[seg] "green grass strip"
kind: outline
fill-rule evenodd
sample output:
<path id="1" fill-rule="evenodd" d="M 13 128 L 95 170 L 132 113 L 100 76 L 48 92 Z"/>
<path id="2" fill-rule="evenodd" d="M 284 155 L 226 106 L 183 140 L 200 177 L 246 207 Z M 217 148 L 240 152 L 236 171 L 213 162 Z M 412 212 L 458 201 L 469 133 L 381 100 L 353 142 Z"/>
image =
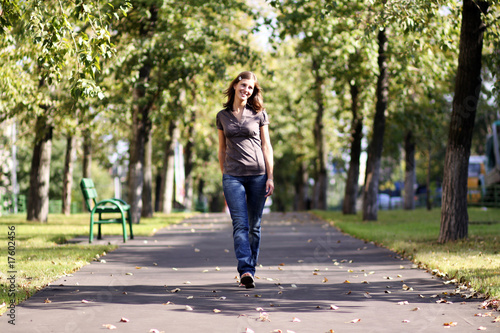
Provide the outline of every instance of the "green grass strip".
<path id="1" fill-rule="evenodd" d="M 67 242 L 78 236 L 88 237 L 90 214 L 74 214 L 70 216 L 59 214 L 50 214 L 48 223 L 44 224 L 37 222 L 26 221 L 25 213 L 0 217 L 0 314 L 5 312 L 7 307 L 14 300 L 15 305 L 23 301 L 50 283 L 65 275 L 73 273 L 96 258 L 117 248 L 117 245 L 72 244 Z M 154 218 L 142 218 L 141 223 L 133 226 L 134 236 L 152 236 L 158 230 L 164 227 L 181 221 L 191 215 L 186 213 L 162 214 L 157 213 Z M 102 225 L 103 237 L 111 235 L 122 235 L 121 224 Z M 15 288 L 10 284 L 15 280 Z M 14 275 L 15 279 L 8 279 Z M 14 274 L 8 273 L 15 270 Z"/>
<path id="2" fill-rule="evenodd" d="M 469 239 L 441 244 L 437 242 L 440 230 L 440 208 L 429 211 L 420 208 L 409 212 L 404 210 L 378 211 L 378 221 L 371 221 L 363 222 L 361 214 L 353 215 L 344 215 L 340 212 L 324 211 L 313 211 L 317 216 L 330 222 L 343 232 L 365 241 L 372 242 L 385 247 L 402 255 L 419 265 L 431 270 L 438 270 L 439 274 L 445 274 L 448 279 L 456 279 L 459 283 L 469 284 L 479 295 L 495 299 L 500 299 L 500 209 L 494 208 L 469 208 Z"/>

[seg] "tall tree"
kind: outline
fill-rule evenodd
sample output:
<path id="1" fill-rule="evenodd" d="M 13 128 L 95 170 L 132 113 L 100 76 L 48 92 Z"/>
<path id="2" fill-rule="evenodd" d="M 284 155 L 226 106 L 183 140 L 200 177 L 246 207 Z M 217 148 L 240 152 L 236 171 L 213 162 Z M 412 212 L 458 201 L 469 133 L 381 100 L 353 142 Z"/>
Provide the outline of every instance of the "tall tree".
<path id="1" fill-rule="evenodd" d="M 372 136 L 369 144 L 365 178 L 365 186 L 363 194 L 363 220 L 377 220 L 378 210 L 378 204 L 377 206 L 380 167 L 383 145 L 383 141 L 385 129 L 385 113 L 387 109 L 388 99 L 388 91 L 389 85 L 388 78 L 387 57 L 386 53 L 388 45 L 388 41 L 385 28 L 380 28 L 378 34 L 378 43 L 379 49 L 378 60 L 379 72 L 377 80 L 376 101 L 376 110 L 374 118 Z"/>
<path id="2" fill-rule="evenodd" d="M 352 101 L 351 106 L 352 115 L 351 130 L 350 159 L 343 204 L 343 214 L 356 214 L 356 203 L 358 192 L 360 161 L 362 139 L 363 133 L 362 131 L 363 127 L 362 116 L 359 109 L 359 90 L 355 80 L 350 86 L 350 92 Z"/>
<path id="3" fill-rule="evenodd" d="M 324 123 L 323 119 L 325 111 L 324 100 L 324 78 L 321 72 L 321 60 L 317 57 L 313 56 L 312 63 L 312 71 L 315 79 L 314 88 L 314 94 L 317 107 L 313 131 L 314 135 L 316 152 L 315 164 L 316 178 L 313 201 L 313 208 L 323 210 L 327 210 L 327 186 L 328 182 L 327 173 L 327 150 L 326 145 Z"/>
<path id="4" fill-rule="evenodd" d="M 150 113 L 155 101 L 156 97 L 147 96 L 147 86 L 149 82 L 153 64 L 152 55 L 148 48 L 144 48 L 143 60 L 138 79 L 133 90 L 132 121 L 132 135 L 130 144 L 129 183 L 129 202 L 131 206 L 131 215 L 133 223 L 139 223 L 142 210 L 142 196 L 144 177 L 144 163 L 147 140 L 150 138 L 151 125 Z M 154 34 L 158 18 L 158 7 L 152 3 L 148 10 L 148 19 L 145 19 L 140 23 L 139 36 L 141 44 L 147 44 Z"/>
<path id="5" fill-rule="evenodd" d="M 453 102 L 453 108 L 450 123 L 445 161 L 441 218 L 441 227 L 438 241 L 441 243 L 466 238 L 468 233 L 467 190 L 468 167 L 474 122 L 481 89 L 481 68 L 483 41 L 483 34 L 486 27 L 482 20 L 482 15 L 488 11 L 489 3 L 485 1 L 464 0 L 463 2 L 458 65 Z"/>

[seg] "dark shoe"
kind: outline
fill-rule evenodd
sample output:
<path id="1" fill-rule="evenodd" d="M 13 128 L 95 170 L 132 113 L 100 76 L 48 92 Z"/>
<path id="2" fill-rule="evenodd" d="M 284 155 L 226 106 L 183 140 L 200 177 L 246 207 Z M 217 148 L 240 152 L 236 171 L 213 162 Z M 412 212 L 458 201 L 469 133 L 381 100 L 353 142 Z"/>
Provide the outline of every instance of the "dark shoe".
<path id="1" fill-rule="evenodd" d="M 253 277 L 251 273 L 245 273 L 241 276 L 240 281 L 247 289 L 251 288 L 255 288 L 254 278 Z"/>

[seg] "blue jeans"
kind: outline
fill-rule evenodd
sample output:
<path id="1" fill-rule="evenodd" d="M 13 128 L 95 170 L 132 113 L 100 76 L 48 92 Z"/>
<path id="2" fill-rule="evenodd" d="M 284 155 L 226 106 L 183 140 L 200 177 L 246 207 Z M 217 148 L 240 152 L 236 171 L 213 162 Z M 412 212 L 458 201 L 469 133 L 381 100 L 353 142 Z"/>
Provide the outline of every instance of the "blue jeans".
<path id="1" fill-rule="evenodd" d="M 232 176 L 223 174 L 223 188 L 226 201 L 231 215 L 233 227 L 234 248 L 238 264 L 237 268 L 240 275 L 248 272 L 254 275 L 258 258 L 261 235 L 261 219 L 266 198 L 266 187 L 267 175 L 251 176 Z"/>

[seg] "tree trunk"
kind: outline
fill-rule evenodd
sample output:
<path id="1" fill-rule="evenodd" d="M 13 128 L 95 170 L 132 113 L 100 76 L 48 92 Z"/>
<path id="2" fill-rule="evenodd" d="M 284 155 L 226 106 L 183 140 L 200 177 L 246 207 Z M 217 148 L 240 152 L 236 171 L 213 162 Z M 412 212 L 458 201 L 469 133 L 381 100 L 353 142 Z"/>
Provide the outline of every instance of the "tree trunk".
<path id="1" fill-rule="evenodd" d="M 145 147 L 144 170 L 144 181 L 142 197 L 142 217 L 153 217 L 153 211 L 152 188 L 152 181 L 153 183 L 152 174 L 152 134 L 150 130 Z"/>
<path id="2" fill-rule="evenodd" d="M 386 53 L 388 42 L 385 29 L 381 29 L 378 34 L 379 52 L 378 58 L 379 74 L 377 82 L 377 89 L 376 93 L 377 97 L 376 110 L 373 125 L 373 131 L 371 141 L 368 150 L 368 155 L 366 167 L 365 182 L 365 186 L 363 196 L 363 221 L 377 220 L 378 209 L 377 204 L 379 179 L 381 158 L 383 147 L 383 141 L 385 129 L 385 114 L 388 102 L 388 78 Z"/>
<path id="3" fill-rule="evenodd" d="M 307 192 L 307 185 L 308 177 L 306 161 L 302 159 L 299 163 L 299 167 L 296 174 L 295 181 L 295 190 L 294 211 L 304 211 L 308 209 L 307 200 L 308 193 Z"/>
<path id="4" fill-rule="evenodd" d="M 129 184 L 129 201 L 132 220 L 133 223 L 140 223 L 140 219 L 142 212 L 142 200 L 144 180 L 144 163 L 146 146 L 149 135 L 151 124 L 149 117 L 149 112 L 152 105 L 151 101 L 145 105 L 141 105 L 141 101 L 145 96 L 145 88 L 143 85 L 149 79 L 149 66 L 143 66 L 140 71 L 140 81 L 144 83 L 138 85 L 134 90 L 134 103 L 132 111 L 132 120 L 133 118 L 132 133 L 133 137 L 130 144 Z"/>
<path id="5" fill-rule="evenodd" d="M 479 100 L 481 85 L 481 57 L 483 42 L 483 34 L 485 27 L 481 19 L 481 13 L 487 13 L 489 5 L 486 1 L 463 0 L 463 3 L 458 65 L 453 102 L 453 108 L 450 123 L 444 169 L 442 206 L 441 215 L 441 227 L 438 241 L 441 243 L 466 238 L 468 234 L 467 189 L 468 167 L 471 143 L 477 107 Z"/>
<path id="6" fill-rule="evenodd" d="M 415 173 L 415 143 L 412 131 L 410 129 L 405 136 L 405 169 L 404 192 L 404 210 L 413 210 L 415 207 L 414 195 Z"/>
<path id="7" fill-rule="evenodd" d="M 350 85 L 350 91 L 352 99 L 351 109 L 352 113 L 351 134 L 352 132 L 351 141 L 350 158 L 348 176 L 346 182 L 345 193 L 343 205 L 343 214 L 356 214 L 356 203 L 358 191 L 360 161 L 362 134 L 362 115 L 358 114 L 359 102 L 359 93 L 357 85 Z"/>
<path id="8" fill-rule="evenodd" d="M 157 174 L 155 178 L 155 198 L 154 203 L 155 201 L 155 207 L 154 205 L 155 212 L 159 212 L 160 210 L 161 189 L 161 185 L 163 177 L 162 176 L 161 171 L 159 172 L 157 172 Z"/>
<path id="9" fill-rule="evenodd" d="M 75 137 L 72 135 L 67 135 L 67 142 L 65 159 L 64 172 L 63 183 L 62 206 L 62 213 L 68 216 L 71 214 L 72 191 L 73 177 L 73 172 L 75 148 Z"/>
<path id="10" fill-rule="evenodd" d="M 144 181 L 144 162 L 146 145 L 151 129 L 151 122 L 149 117 L 149 113 L 154 102 L 154 97 L 146 95 L 147 87 L 153 65 L 150 54 L 144 54 L 144 61 L 139 71 L 139 76 L 133 91 L 132 120 L 132 137 L 130 145 L 129 184 L 129 200 L 131 217 L 133 223 L 139 223 L 142 212 L 142 196 Z M 154 31 L 157 19 L 158 10 L 154 4 L 149 9 L 150 16 L 148 21 L 144 20 L 139 32 L 141 38 L 146 39 Z"/>
<path id="11" fill-rule="evenodd" d="M 192 108 L 189 122 L 187 126 L 187 143 L 184 152 L 185 183 L 185 207 L 187 211 L 192 211 L 193 207 L 194 194 L 193 191 L 194 184 L 193 183 L 193 177 L 192 172 L 194 164 L 195 154 L 195 147 L 194 138 L 195 134 L 194 130 L 194 126 L 196 119 L 196 86 L 194 80 L 192 81 L 193 87 L 191 91 L 192 95 Z"/>
<path id="12" fill-rule="evenodd" d="M 30 174 L 30 185 L 28 197 L 27 216 L 27 220 L 31 221 L 35 220 L 46 223 L 48 221 L 49 203 L 49 193 L 50 171 L 52 140 L 53 128 L 46 115 L 37 116 L 35 128 L 36 133 Z"/>
<path id="13" fill-rule="evenodd" d="M 313 73 L 315 77 L 315 99 L 317 106 L 317 110 L 314 127 L 314 135 L 316 151 L 316 177 L 314 195 L 314 209 L 327 210 L 327 172 L 326 168 L 327 160 L 326 143 L 325 145 L 323 118 L 324 112 L 323 90 L 324 80 L 320 72 L 320 63 L 314 57 L 312 65 Z"/>
<path id="14" fill-rule="evenodd" d="M 428 161 L 427 170 L 426 183 L 426 187 L 427 191 L 426 192 L 426 207 L 429 212 L 432 208 L 431 191 L 430 187 L 431 183 L 431 168 L 432 154 L 431 145 L 429 145 L 428 150 Z"/>
<path id="15" fill-rule="evenodd" d="M 90 130 L 85 130 L 83 134 L 84 138 L 83 139 L 83 171 L 83 175 L 82 173 L 83 178 L 91 178 L 92 153 L 92 143 L 91 134 Z"/>
<path id="16" fill-rule="evenodd" d="M 91 133 L 90 129 L 83 130 L 83 147 L 82 170 L 82 178 L 91 178 L 92 153 L 92 144 Z M 86 201 L 82 200 L 82 208 L 84 212 L 87 211 L 87 207 L 85 202 Z"/>
<path id="17" fill-rule="evenodd" d="M 178 120 L 172 120 L 169 127 L 169 138 L 166 142 L 165 147 L 165 151 L 163 165 L 162 176 L 160 206 L 161 211 L 168 214 L 172 212 L 173 199 L 174 179 L 174 151 L 175 143 L 178 139 L 180 135 L 178 127 Z"/>

